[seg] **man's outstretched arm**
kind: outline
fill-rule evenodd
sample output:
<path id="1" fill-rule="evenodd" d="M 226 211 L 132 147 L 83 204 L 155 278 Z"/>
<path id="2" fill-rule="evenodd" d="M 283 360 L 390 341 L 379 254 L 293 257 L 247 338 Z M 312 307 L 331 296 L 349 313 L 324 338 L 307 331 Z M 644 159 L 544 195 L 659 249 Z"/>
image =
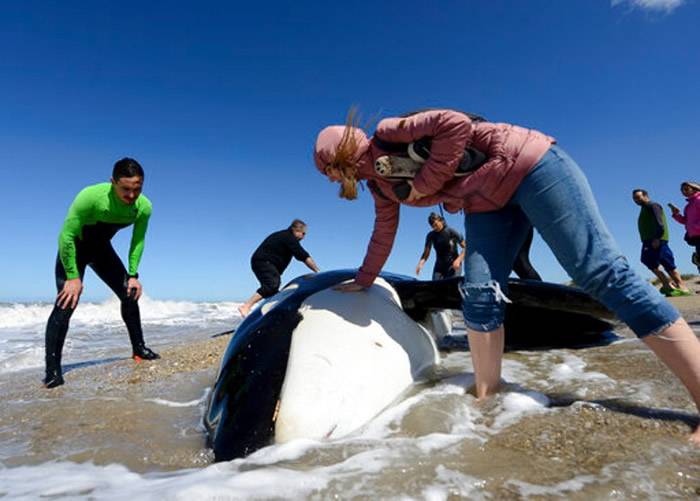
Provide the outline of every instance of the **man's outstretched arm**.
<path id="1" fill-rule="evenodd" d="M 309 267 L 312 271 L 317 272 L 321 271 L 320 270 L 316 264 L 311 256 L 308 256 L 304 261 L 304 262 L 308 268 Z"/>

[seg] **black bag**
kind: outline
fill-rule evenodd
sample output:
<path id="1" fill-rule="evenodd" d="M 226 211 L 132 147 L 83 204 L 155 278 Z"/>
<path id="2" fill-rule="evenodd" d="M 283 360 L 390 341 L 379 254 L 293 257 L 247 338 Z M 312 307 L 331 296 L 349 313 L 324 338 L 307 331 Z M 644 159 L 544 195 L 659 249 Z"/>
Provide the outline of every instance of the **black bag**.
<path id="1" fill-rule="evenodd" d="M 432 142 L 432 138 L 428 137 L 423 138 L 411 143 L 390 142 L 383 140 L 375 134 L 372 140 L 380 149 L 392 153 L 413 158 L 419 157 L 424 162 L 429 159 Z M 455 172 L 455 176 L 463 176 L 475 171 L 484 164 L 488 160 L 485 153 L 475 148 L 467 147 L 461 160 Z"/>
<path id="2" fill-rule="evenodd" d="M 375 133 L 372 139 L 375 145 L 386 152 L 404 157 L 410 158 L 416 162 L 413 175 L 409 174 L 404 170 L 401 175 L 395 176 L 386 173 L 386 161 L 379 166 L 385 157 L 381 157 L 376 161 L 375 169 L 379 174 L 390 178 L 395 177 L 399 179 L 411 178 L 419 171 L 420 165 L 429 159 L 432 142 L 432 137 L 425 137 L 411 143 L 405 143 L 386 141 L 381 138 Z M 475 148 L 469 147 L 464 150 L 463 156 L 455 172 L 455 176 L 465 176 L 475 171 L 489 160 L 485 153 Z M 404 181 L 394 185 L 393 190 L 399 200 L 405 200 L 410 193 L 410 185 Z M 474 122 L 482 122 L 487 121 L 482 117 L 472 113 L 457 111 L 467 116 Z M 400 115 L 401 118 L 413 116 L 418 113 L 433 110 L 431 109 L 424 109 Z"/>

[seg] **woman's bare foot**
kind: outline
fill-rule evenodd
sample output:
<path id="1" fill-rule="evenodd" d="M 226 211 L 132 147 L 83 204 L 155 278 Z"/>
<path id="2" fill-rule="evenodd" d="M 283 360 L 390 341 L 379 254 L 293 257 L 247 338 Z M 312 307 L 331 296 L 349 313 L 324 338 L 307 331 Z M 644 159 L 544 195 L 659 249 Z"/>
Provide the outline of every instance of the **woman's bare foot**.
<path id="1" fill-rule="evenodd" d="M 491 402 L 491 397 L 501 392 L 502 388 L 502 383 L 499 383 L 498 385 L 492 388 L 479 387 L 475 384 L 468 388 L 465 393 L 473 396 L 476 400 L 476 405 L 482 405 L 487 402 Z"/>
<path id="2" fill-rule="evenodd" d="M 700 447 L 700 426 L 698 426 L 694 432 L 689 436 L 689 441 L 695 445 Z"/>

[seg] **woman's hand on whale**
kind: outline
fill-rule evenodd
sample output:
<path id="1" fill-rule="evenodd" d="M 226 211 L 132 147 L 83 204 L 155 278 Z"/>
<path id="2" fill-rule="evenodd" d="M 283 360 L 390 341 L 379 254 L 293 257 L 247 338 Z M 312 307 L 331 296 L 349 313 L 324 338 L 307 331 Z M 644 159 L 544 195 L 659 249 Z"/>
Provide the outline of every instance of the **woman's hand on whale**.
<path id="1" fill-rule="evenodd" d="M 356 292 L 363 291 L 367 288 L 353 281 L 335 286 L 333 289 L 338 291 L 345 292 Z"/>

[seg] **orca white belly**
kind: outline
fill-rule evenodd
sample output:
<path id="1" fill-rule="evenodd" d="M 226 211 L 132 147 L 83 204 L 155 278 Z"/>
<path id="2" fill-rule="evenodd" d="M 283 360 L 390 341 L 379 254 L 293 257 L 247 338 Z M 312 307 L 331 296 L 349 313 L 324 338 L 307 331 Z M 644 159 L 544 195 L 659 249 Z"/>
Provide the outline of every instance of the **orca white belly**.
<path id="1" fill-rule="evenodd" d="M 275 425 L 275 442 L 284 442 L 298 438 L 320 439 L 341 437 L 358 429 L 391 404 L 439 362 L 439 353 L 431 335 L 403 312 L 399 297 L 387 282 L 380 278 L 367 291 L 355 293 L 338 292 L 328 288 L 310 296 L 303 302 L 299 311 L 304 318 L 293 332 L 289 357 Z"/>

